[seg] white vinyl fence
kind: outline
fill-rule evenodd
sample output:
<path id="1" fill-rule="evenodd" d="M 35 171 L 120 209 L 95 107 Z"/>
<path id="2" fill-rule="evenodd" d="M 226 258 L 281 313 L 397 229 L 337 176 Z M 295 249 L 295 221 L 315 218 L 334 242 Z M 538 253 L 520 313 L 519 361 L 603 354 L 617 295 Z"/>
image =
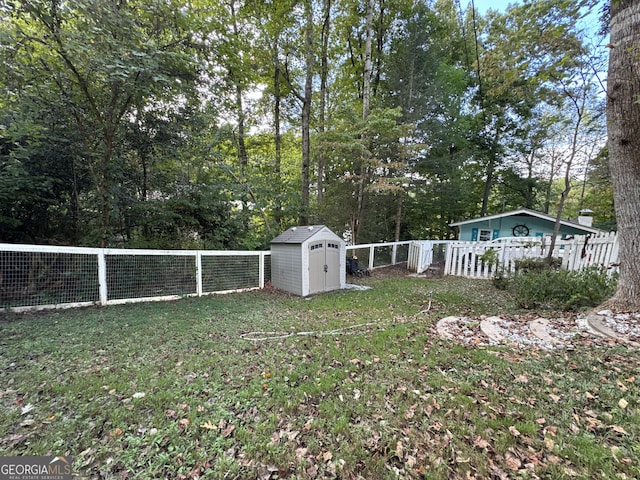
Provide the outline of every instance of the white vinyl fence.
<path id="1" fill-rule="evenodd" d="M 393 265 L 400 263 L 407 262 L 409 251 L 410 241 L 404 241 L 400 242 L 387 242 L 346 246 L 347 255 L 357 257 L 360 268 L 367 268 L 372 269 L 377 267 Z"/>
<path id="2" fill-rule="evenodd" d="M 445 268 L 444 274 L 477 278 L 490 278 L 498 270 L 511 272 L 515 270 L 516 261 L 525 258 L 543 258 L 548 257 L 549 239 L 541 239 L 536 242 L 519 243 L 515 241 L 502 243 L 484 242 L 453 242 L 447 245 Z M 596 236 L 577 236 L 570 240 L 557 240 L 552 256 L 561 259 L 563 268 L 569 270 L 578 270 L 591 266 L 602 266 L 613 271 L 617 271 L 618 253 L 618 246 L 616 233 L 608 233 Z M 485 253 L 490 250 L 495 250 L 495 262 Z"/>
<path id="3" fill-rule="evenodd" d="M 112 249 L 26 245 L 0 244 L 0 310 L 22 311 L 175 299 L 183 297 L 259 289 L 270 280 L 270 251 L 203 251 Z M 358 257 L 359 267 L 368 269 L 407 262 L 407 269 L 421 273 L 433 265 L 441 265 L 445 275 L 458 275 L 476 278 L 489 278 L 499 268 L 513 270 L 517 259 L 527 257 L 545 257 L 548 246 L 542 243 L 522 244 L 494 244 L 486 242 L 424 241 L 406 241 L 347 246 L 347 255 Z M 618 249 L 615 233 L 599 236 L 581 236 L 569 241 L 558 241 L 553 256 L 561 257 L 563 269 L 576 270 L 592 265 L 602 265 L 613 270 L 617 269 Z M 490 248 L 496 250 L 498 264 L 484 261 L 482 255 Z"/>
<path id="4" fill-rule="evenodd" d="M 169 300 L 183 297 L 264 288 L 265 278 L 270 278 L 270 252 L 226 251 L 200 251 L 113 249 L 0 244 L 0 308 L 16 311 L 112 304 L 142 301 Z"/>
<path id="5" fill-rule="evenodd" d="M 455 242 L 451 241 L 431 240 L 425 240 L 423 241 L 414 241 L 410 242 L 408 256 L 407 268 L 420 274 L 428 270 L 431 266 L 440 264 L 444 265 L 446 258 L 447 246 Z"/>
<path id="6" fill-rule="evenodd" d="M 177 299 L 184 297 L 260 289 L 270 280 L 270 251 L 218 251 L 111 249 L 5 244 L 0 244 L 0 310 L 23 311 Z M 357 256 L 361 268 L 373 268 L 407 261 L 409 242 L 391 242 L 363 245 L 347 246 L 348 255 Z"/>

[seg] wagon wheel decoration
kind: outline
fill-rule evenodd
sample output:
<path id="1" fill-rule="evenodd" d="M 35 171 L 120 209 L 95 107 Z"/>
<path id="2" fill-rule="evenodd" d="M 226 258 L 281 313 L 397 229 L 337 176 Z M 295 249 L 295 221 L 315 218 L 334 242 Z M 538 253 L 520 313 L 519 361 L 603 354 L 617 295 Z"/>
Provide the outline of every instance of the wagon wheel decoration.
<path id="1" fill-rule="evenodd" d="M 521 237 L 527 236 L 529 233 L 529 229 L 526 225 L 520 224 L 515 226 L 514 226 L 512 230 L 514 236 Z"/>

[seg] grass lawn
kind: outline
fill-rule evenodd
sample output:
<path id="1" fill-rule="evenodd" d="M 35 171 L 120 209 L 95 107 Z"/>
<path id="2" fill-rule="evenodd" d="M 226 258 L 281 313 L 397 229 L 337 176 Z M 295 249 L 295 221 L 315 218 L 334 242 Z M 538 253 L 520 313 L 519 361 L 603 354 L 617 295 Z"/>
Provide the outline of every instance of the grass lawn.
<path id="1" fill-rule="evenodd" d="M 367 479 L 400 478 L 543 478 L 640 479 L 640 353 L 624 347 L 581 347 L 568 351 L 518 350 L 505 347 L 467 347 L 436 337 L 435 321 L 448 315 L 517 314 L 513 301 L 487 281 L 377 277 L 362 280 L 373 288 L 366 291 L 342 291 L 304 299 L 268 290 L 163 303 L 152 303 L 19 315 L 4 314 L 0 323 L 0 455 L 71 454 L 79 478 L 113 479 L 190 478 L 360 478 Z M 328 331 L 352 326 L 340 335 L 297 335 L 262 341 L 247 341 L 243 333 Z M 427 311 L 431 291 L 433 303 Z"/>

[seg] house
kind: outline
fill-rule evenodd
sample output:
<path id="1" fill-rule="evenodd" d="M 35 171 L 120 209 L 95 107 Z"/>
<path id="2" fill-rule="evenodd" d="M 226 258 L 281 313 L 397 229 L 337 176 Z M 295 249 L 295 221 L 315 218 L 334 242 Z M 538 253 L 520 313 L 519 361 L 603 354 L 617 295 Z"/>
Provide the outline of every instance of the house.
<path id="1" fill-rule="evenodd" d="M 291 227 L 271 241 L 271 280 L 273 287 L 303 296 L 345 288 L 346 282 L 346 248 L 345 241 L 324 225 Z"/>
<path id="2" fill-rule="evenodd" d="M 553 233 L 556 217 L 525 208 L 488 216 L 457 222 L 449 224 L 453 227 L 458 227 L 458 241 L 487 241 L 503 237 L 516 237 L 520 236 L 537 237 L 551 236 Z M 570 236 L 604 233 L 602 230 L 592 227 L 591 210 L 583 210 L 576 222 L 561 219 L 559 233 L 561 239 Z"/>

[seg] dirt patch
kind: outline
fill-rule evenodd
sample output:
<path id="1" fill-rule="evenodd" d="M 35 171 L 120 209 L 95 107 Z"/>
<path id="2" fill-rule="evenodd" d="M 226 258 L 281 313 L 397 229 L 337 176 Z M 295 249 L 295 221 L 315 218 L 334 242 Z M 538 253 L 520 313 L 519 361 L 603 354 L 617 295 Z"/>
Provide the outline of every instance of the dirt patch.
<path id="1" fill-rule="evenodd" d="M 403 262 L 393 265 L 378 267 L 371 269 L 366 269 L 368 273 L 365 273 L 361 276 L 351 275 L 347 275 L 346 279 L 347 283 L 361 284 L 366 282 L 371 279 L 400 278 L 409 276 L 411 273 L 407 268 L 407 262 Z M 361 265 L 361 270 L 364 270 L 363 266 Z"/>

